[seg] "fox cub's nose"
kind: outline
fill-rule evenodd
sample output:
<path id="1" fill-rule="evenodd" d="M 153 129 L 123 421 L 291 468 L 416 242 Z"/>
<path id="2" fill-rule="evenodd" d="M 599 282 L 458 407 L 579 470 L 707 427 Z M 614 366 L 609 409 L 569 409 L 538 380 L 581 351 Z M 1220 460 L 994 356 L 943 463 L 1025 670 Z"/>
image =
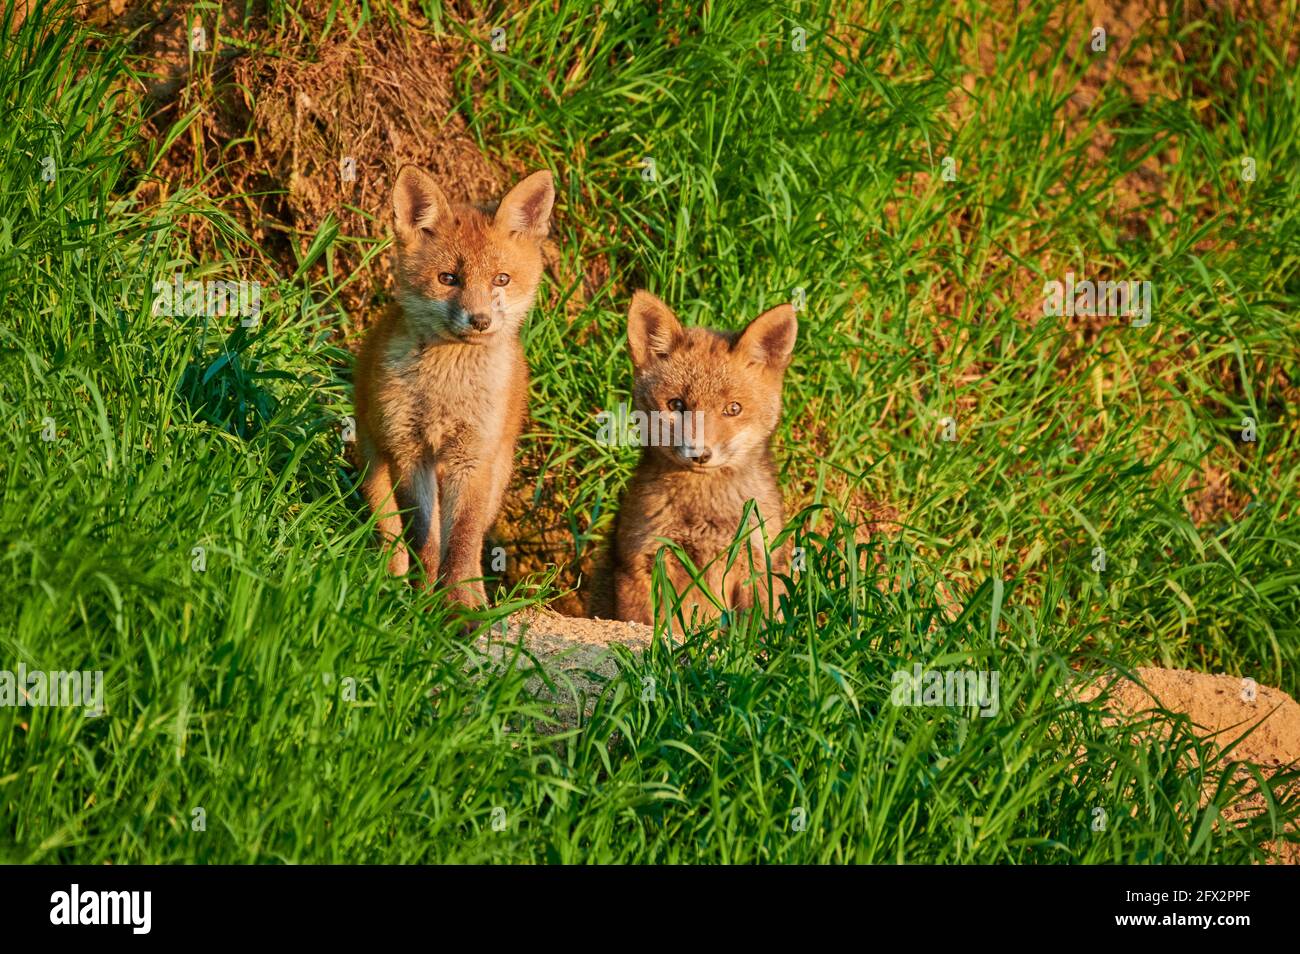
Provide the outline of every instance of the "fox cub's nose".
<path id="1" fill-rule="evenodd" d="M 695 460 L 702 464 L 708 462 L 711 458 L 712 454 L 710 449 L 706 448 L 698 452 L 695 456 Z"/>
<path id="2" fill-rule="evenodd" d="M 487 330 L 491 324 L 491 316 L 486 314 L 472 314 L 469 319 L 469 323 L 474 330 L 481 332 Z"/>

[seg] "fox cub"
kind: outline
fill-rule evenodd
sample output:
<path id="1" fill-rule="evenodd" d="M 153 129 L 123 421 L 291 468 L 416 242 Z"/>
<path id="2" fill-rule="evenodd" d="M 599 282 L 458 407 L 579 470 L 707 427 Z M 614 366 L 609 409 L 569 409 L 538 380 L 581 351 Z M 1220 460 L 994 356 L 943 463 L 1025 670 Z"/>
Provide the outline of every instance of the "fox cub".
<path id="1" fill-rule="evenodd" d="M 796 342 L 797 320 L 789 303 L 764 312 L 739 333 L 683 327 L 667 305 L 647 291 L 636 292 L 629 311 L 628 340 L 634 371 L 633 406 L 651 421 L 651 434 L 617 515 L 611 557 L 615 619 L 654 623 L 652 588 L 654 560 L 664 538 L 681 546 L 701 573 L 704 584 L 730 611 L 765 608 L 771 595 L 766 586 L 769 541 L 783 525 L 782 504 L 769 444 L 780 417 L 783 376 Z M 758 512 L 750 517 L 751 534 L 729 570 L 725 553 L 738 532 L 747 501 L 754 501 Z M 683 599 L 682 610 L 687 621 L 697 609 L 700 619 L 717 618 L 719 609 L 696 587 Z M 669 555 L 664 566 L 674 590 L 684 594 L 692 578 L 677 559 Z M 774 573 L 785 568 L 784 552 L 769 553 Z"/>
<path id="2" fill-rule="evenodd" d="M 512 468 L 514 448 L 527 410 L 528 370 L 518 330 L 533 304 L 543 268 L 541 244 L 548 231 L 555 190 L 549 171 L 535 172 L 508 191 L 493 215 L 473 206 L 451 204 L 431 176 L 409 165 L 397 177 L 392 198 L 396 242 L 395 275 L 398 302 L 368 334 L 358 357 L 355 399 L 358 444 L 366 464 L 363 491 L 389 551 L 388 570 L 398 576 L 407 572 L 412 551 L 424 571 L 416 585 L 447 584 L 453 599 L 475 606 L 485 602 L 480 558 L 485 534 L 495 521 Z"/>

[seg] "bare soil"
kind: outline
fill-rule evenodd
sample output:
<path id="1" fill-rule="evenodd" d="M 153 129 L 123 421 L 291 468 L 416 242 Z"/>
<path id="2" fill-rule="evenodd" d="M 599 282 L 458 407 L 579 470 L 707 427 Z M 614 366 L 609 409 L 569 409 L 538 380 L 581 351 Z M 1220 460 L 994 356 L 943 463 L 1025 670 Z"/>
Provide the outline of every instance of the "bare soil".
<path id="1" fill-rule="evenodd" d="M 1300 707 L 1287 693 L 1237 676 L 1143 667 L 1135 670 L 1136 682 L 1116 676 L 1114 680 L 1087 682 L 1079 697 L 1093 699 L 1105 688 L 1110 688 L 1109 707 L 1120 717 L 1161 709 L 1186 715 L 1198 737 L 1210 741 L 1217 756 L 1208 769 L 1229 769 L 1233 763 L 1249 763 L 1258 767 L 1266 777 L 1300 769 Z M 1246 790 L 1254 793 L 1225 814 L 1229 822 L 1243 821 L 1267 810 L 1266 803 L 1249 770 L 1239 766 L 1231 771 L 1232 779 L 1246 783 Z M 1300 864 L 1300 842 L 1267 844 L 1273 863 Z M 1206 783 L 1202 805 L 1211 799 L 1216 781 Z M 1294 783 L 1287 790 L 1295 792 Z"/>

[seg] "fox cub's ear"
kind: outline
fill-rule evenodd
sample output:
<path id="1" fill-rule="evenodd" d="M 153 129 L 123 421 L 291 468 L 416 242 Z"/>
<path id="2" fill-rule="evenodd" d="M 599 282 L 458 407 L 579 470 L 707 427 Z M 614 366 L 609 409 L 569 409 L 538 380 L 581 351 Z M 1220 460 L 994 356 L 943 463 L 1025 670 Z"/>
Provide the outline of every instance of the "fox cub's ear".
<path id="1" fill-rule="evenodd" d="M 629 312 L 628 329 L 629 348 L 634 367 L 640 369 L 657 360 L 668 356 L 684 337 L 684 332 L 680 323 L 669 307 L 659 298 L 645 290 L 639 290 L 634 293 Z"/>
<path id="2" fill-rule="evenodd" d="M 406 165 L 400 170 L 395 183 L 392 200 L 396 230 L 399 237 L 408 241 L 417 237 L 420 230 L 434 228 L 437 222 L 450 212 L 450 205 L 446 197 L 431 176 L 413 165 Z"/>
<path id="3" fill-rule="evenodd" d="M 512 232 L 523 233 L 537 240 L 545 238 L 548 232 L 554 197 L 553 179 L 549 171 L 542 170 L 531 174 L 515 186 L 501 201 L 495 215 L 494 222 Z"/>
<path id="4" fill-rule="evenodd" d="M 797 321 L 793 307 L 789 302 L 768 310 L 753 320 L 743 331 L 733 346 L 733 350 L 742 353 L 752 361 L 779 370 L 783 369 L 789 364 L 797 334 Z"/>

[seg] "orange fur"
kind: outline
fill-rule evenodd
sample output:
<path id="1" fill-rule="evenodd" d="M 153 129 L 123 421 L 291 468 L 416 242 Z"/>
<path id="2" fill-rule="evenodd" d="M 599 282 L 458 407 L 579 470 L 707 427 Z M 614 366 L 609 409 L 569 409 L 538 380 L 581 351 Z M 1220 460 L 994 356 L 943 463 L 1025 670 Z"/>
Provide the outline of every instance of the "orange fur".
<path id="1" fill-rule="evenodd" d="M 768 592 L 766 577 L 769 557 L 774 573 L 786 568 L 785 552 L 768 550 L 783 523 L 781 498 L 769 444 L 780 417 L 782 384 L 797 332 L 796 315 L 789 304 L 774 308 L 755 319 L 742 333 L 725 333 L 682 326 L 664 302 L 643 291 L 635 294 L 629 314 L 629 344 L 635 371 L 633 402 L 636 411 L 664 413 L 671 431 L 667 446 L 646 446 L 616 518 L 611 565 L 615 618 L 653 624 L 655 611 L 650 588 L 655 557 L 665 538 L 680 545 L 703 575 L 703 581 L 729 611 L 766 607 L 776 595 Z M 746 504 L 753 500 L 758 512 L 750 518 L 750 535 L 729 571 L 724 554 L 739 530 Z M 681 607 L 687 620 L 697 610 L 703 619 L 716 617 L 720 611 L 697 589 L 692 589 Z M 692 579 L 680 562 L 669 554 L 665 566 L 669 580 L 678 593 L 688 590 Z M 693 433 L 685 426 L 685 416 L 694 414 L 699 426 Z"/>
<path id="2" fill-rule="evenodd" d="M 380 537 L 389 549 L 388 569 L 398 575 L 406 573 L 412 552 L 424 571 L 417 584 L 446 583 L 454 599 L 471 604 L 484 603 L 481 557 L 484 536 L 495 520 L 512 470 L 514 449 L 527 410 L 528 368 L 519 339 L 519 329 L 533 303 L 543 267 L 540 245 L 546 234 L 554 195 L 550 173 L 537 172 L 515 186 L 492 216 L 475 207 L 450 204 L 431 178 L 412 166 L 400 172 L 394 190 L 397 304 L 369 332 L 358 356 L 355 395 L 359 446 L 367 465 L 362 491 L 378 519 Z"/>

